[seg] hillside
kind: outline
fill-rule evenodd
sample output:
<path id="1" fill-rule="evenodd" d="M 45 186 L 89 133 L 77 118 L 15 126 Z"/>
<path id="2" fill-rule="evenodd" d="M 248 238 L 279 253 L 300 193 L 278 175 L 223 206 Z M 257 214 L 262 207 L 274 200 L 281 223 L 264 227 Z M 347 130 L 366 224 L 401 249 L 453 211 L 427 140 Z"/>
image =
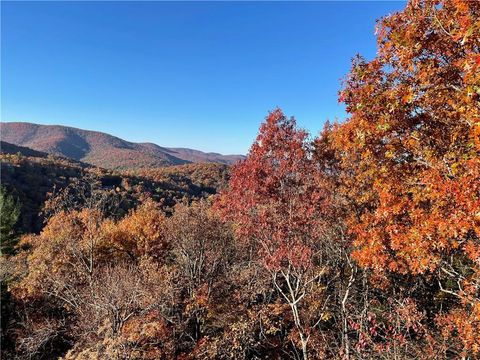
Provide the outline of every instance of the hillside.
<path id="1" fill-rule="evenodd" d="M 50 155 L 2 142 L 0 157 L 0 182 L 21 204 L 21 217 L 18 225 L 22 232 L 39 232 L 44 224 L 45 217 L 67 206 L 74 208 L 84 206 L 87 198 L 107 199 L 113 206 L 111 211 L 118 215 L 123 214 L 147 197 L 168 207 L 183 201 L 209 197 L 225 186 L 228 181 L 228 165 L 212 163 L 190 164 L 154 169 L 144 169 L 126 172 L 113 171 L 91 166 L 78 161 Z"/>
<path id="2" fill-rule="evenodd" d="M 150 143 L 133 143 L 105 133 L 85 130 L 65 126 L 53 125 L 43 125 L 20 122 L 3 122 L 1 126 L 0 136 L 1 140 L 15 145 L 27 147 L 34 150 L 65 157 L 110 169 L 135 169 L 159 167 L 174 165 L 180 165 L 189 163 L 212 162 L 230 164 L 244 158 L 240 155 L 223 155 L 215 153 L 207 153 L 196 150 L 181 148 L 166 148 Z"/>
<path id="3" fill-rule="evenodd" d="M 27 147 L 19 146 L 4 141 L 0 141 L 0 153 L 5 154 L 20 154 L 24 156 L 41 157 L 47 157 L 48 155 L 47 153 L 36 151 Z"/>

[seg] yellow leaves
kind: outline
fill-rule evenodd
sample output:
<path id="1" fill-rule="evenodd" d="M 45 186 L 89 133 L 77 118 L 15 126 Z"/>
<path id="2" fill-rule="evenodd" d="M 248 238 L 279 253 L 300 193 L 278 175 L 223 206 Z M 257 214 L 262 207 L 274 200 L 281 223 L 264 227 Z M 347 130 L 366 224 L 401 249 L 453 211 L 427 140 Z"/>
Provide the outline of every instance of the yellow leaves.
<path id="1" fill-rule="evenodd" d="M 385 152 L 385 156 L 387 159 L 391 159 L 395 157 L 395 151 L 393 150 L 388 150 Z"/>
<path id="2" fill-rule="evenodd" d="M 391 126 L 388 122 L 384 121 L 386 122 L 382 122 L 377 125 L 377 129 L 378 129 L 385 132 L 388 131 L 391 127 Z"/>
<path id="3" fill-rule="evenodd" d="M 276 327 L 272 325 L 273 326 L 268 327 L 265 331 L 265 333 L 269 335 L 273 335 L 277 333 L 281 332 L 281 328 L 277 327 Z"/>
<path id="4" fill-rule="evenodd" d="M 332 318 L 332 314 L 329 312 L 322 312 L 320 315 L 320 319 L 325 322 L 328 321 Z"/>

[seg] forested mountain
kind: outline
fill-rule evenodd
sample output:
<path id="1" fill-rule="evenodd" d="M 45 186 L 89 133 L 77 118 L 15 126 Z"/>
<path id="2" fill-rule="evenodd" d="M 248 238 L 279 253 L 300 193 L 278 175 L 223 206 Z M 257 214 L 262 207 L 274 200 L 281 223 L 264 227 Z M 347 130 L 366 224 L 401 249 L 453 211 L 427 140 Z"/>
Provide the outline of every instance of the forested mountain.
<path id="1" fill-rule="evenodd" d="M 191 164 L 152 169 L 145 168 L 119 172 L 7 145 L 2 156 L 0 207 L 7 216 L 1 216 L 2 359 L 111 359 L 248 360 L 269 359 L 321 360 L 480 359 L 480 85 L 480 2 L 463 0 L 411 0 L 403 11 L 383 18 L 377 23 L 378 53 L 371 61 L 357 56 L 338 96 L 349 114 L 343 123 L 327 124 L 314 139 L 278 107 L 267 114 L 245 160 L 230 167 L 218 164 Z M 35 210 L 42 213 L 37 229 L 25 222 L 25 214 L 36 216 Z M 82 141 L 71 152 L 82 153 Z"/>
<path id="2" fill-rule="evenodd" d="M 215 153 L 207 153 L 196 150 L 181 148 L 166 148 L 150 143 L 137 143 L 129 142 L 114 136 L 100 132 L 83 130 L 71 127 L 55 125 L 43 125 L 21 122 L 2 122 L 0 126 L 0 139 L 13 145 L 24 146 L 39 151 L 66 157 L 109 169 L 133 169 L 159 167 L 189 163 L 210 162 L 231 164 L 245 157 L 238 155 L 223 155 Z"/>

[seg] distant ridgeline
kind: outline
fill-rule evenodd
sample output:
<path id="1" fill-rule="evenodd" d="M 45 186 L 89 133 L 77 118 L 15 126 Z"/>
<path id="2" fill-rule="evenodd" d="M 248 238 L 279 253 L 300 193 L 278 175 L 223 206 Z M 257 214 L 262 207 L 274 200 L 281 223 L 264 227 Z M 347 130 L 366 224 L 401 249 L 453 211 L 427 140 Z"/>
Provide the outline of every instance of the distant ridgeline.
<path id="1" fill-rule="evenodd" d="M 0 140 L 16 145 L 26 147 L 38 151 L 68 158 L 108 169 L 125 170 L 160 167 L 193 163 L 201 163 L 208 162 L 224 164 L 231 164 L 243 159 L 244 155 L 224 155 L 216 153 L 207 153 L 196 150 L 184 148 L 170 148 L 162 147 L 152 143 L 133 143 L 105 133 L 84 130 L 70 127 L 53 125 L 42 125 L 20 122 L 5 122 L 1 124 Z"/>
<path id="2" fill-rule="evenodd" d="M 63 209 L 87 206 L 101 206 L 104 211 L 112 212 L 108 215 L 121 216 L 147 197 L 163 203 L 166 209 L 178 202 L 207 197 L 215 193 L 228 182 L 228 165 L 215 163 L 187 164 L 162 168 L 121 171 L 108 170 L 78 161 L 34 150 L 2 141 L 0 158 L 1 162 L 1 184 L 19 201 L 21 208 L 20 228 L 22 232 L 38 232 L 42 229 L 45 217 L 49 214 Z"/>

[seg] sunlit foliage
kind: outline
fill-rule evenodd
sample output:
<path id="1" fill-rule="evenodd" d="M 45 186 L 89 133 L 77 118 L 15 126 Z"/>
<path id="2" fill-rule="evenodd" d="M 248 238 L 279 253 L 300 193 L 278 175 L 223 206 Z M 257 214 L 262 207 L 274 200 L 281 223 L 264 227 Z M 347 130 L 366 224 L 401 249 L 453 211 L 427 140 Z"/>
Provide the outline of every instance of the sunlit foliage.
<path id="1" fill-rule="evenodd" d="M 18 359 L 305 359 L 476 359 L 480 354 L 480 2 L 461 0 L 411 0 L 403 11 L 380 20 L 377 27 L 378 53 L 373 60 L 356 57 L 339 95 L 349 114 L 343 123 L 328 124 L 314 140 L 278 108 L 268 114 L 246 159 L 229 169 L 222 165 L 192 165 L 119 174 L 37 154 L 2 155 L 2 178 L 19 198 L 18 204 L 2 191 L 2 241 L 19 235 L 13 229 L 21 205 L 20 226 L 26 233 L 16 247 L 1 257 L 1 273 L 8 306 L 2 305 L 2 357 Z M 33 232 L 24 213 L 34 214 L 34 209 L 44 212 Z"/>

